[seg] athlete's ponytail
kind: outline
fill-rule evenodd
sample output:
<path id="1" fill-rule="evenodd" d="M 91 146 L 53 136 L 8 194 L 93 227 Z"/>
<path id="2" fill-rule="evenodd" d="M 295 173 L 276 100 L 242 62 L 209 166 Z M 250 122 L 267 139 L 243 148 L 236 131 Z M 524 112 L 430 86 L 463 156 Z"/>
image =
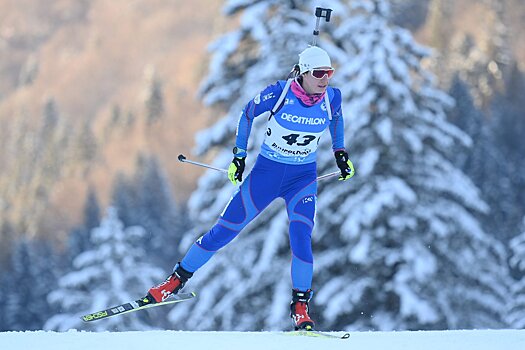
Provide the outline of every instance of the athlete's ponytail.
<path id="1" fill-rule="evenodd" d="M 298 77 L 300 74 L 300 68 L 298 64 L 295 64 L 289 74 L 287 78 L 288 79 Z"/>

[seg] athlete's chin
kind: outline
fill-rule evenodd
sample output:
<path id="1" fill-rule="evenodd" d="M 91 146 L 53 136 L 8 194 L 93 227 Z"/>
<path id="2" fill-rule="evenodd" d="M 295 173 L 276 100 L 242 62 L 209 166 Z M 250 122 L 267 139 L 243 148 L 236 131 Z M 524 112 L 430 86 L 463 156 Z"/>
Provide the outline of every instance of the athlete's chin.
<path id="1" fill-rule="evenodd" d="M 321 86 L 317 86 L 317 90 L 316 92 L 317 94 L 322 93 L 324 93 L 326 90 L 328 85 L 323 85 Z"/>

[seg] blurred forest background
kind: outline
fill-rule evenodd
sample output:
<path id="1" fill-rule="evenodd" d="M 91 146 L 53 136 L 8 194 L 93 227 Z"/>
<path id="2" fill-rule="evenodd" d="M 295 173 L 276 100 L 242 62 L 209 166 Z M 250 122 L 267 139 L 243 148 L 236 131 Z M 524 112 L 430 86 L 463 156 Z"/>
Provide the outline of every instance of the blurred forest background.
<path id="1" fill-rule="evenodd" d="M 482 227 L 483 245 L 473 245 L 472 251 L 494 256 L 494 266 L 472 272 L 467 290 L 478 285 L 480 305 L 480 319 L 472 318 L 468 311 L 454 319 L 438 312 L 402 310 L 405 293 L 374 296 L 356 282 L 359 274 L 345 281 L 363 298 L 337 300 L 361 306 L 317 316 L 330 328 L 387 329 L 525 327 L 525 98 L 525 2 L 518 0 L 258 1 L 74 0 L 0 0 L 0 293 L 7 302 L 0 304 L 0 330 L 82 328 L 71 319 L 91 308 L 141 296 L 149 286 L 163 278 L 192 241 L 212 224 L 234 190 L 218 175 L 176 161 L 180 153 L 225 167 L 231 157 L 233 121 L 225 128 L 221 118 L 238 112 L 244 103 L 266 85 L 286 76 L 297 54 L 307 45 L 314 23 L 313 9 L 318 5 L 334 8 L 335 19 L 326 27 L 325 42 L 337 63 L 342 86 L 345 10 L 353 3 L 388 21 L 388 27 L 406 29 L 415 42 L 432 49 L 430 56 L 421 59 L 421 67 L 437 76 L 435 85 L 455 100 L 446 111 L 446 120 L 471 137 L 464 148 L 453 148 L 449 159 L 478 189 L 468 214 Z M 214 283 L 208 296 L 203 276 L 196 284 L 205 293 L 193 311 L 182 306 L 178 315 L 157 310 L 95 326 L 96 330 L 172 328 L 205 329 L 263 329 L 284 327 L 287 315 L 281 309 L 273 308 L 275 319 L 249 318 L 242 305 L 243 291 L 232 292 Z M 301 33 L 280 66 L 256 66 L 265 57 L 255 48 L 265 39 L 252 23 L 257 13 L 297 22 Z M 263 273 L 276 266 L 256 265 L 260 258 L 247 249 L 244 262 L 224 253 L 216 265 L 253 264 Z M 264 306 L 255 293 L 255 284 L 244 270 L 231 272 L 229 278 L 254 290 L 249 298 Z M 400 267 L 394 263 L 376 279 L 376 288 L 387 285 Z M 287 308 L 289 288 L 279 283 L 267 298 L 278 299 Z M 272 26 L 276 44 L 295 35 L 293 27 L 288 33 L 284 27 Z M 277 233 L 285 230 L 279 217 L 263 229 Z M 337 274 L 343 267 L 332 265 L 333 255 L 320 262 Z M 350 155 L 360 153 L 354 138 L 346 138 Z M 330 251 L 327 241 L 316 241 L 314 251 Z M 320 305 L 329 305 L 329 291 L 318 294 Z M 215 307 L 216 315 L 205 320 L 198 314 Z M 366 298 L 386 307 L 380 311 L 363 302 Z M 326 155 L 326 171 L 334 166 L 331 155 Z M 185 323 L 189 311 L 196 312 L 196 318 Z M 260 221 L 252 226 L 255 233 L 263 226 Z M 92 276 L 106 276 L 112 281 L 97 280 Z M 227 93 L 216 87 L 229 84 Z M 73 275 L 84 268 L 91 272 Z M 483 254 L 482 263 L 492 264 Z M 354 207 L 341 214 L 350 216 Z M 345 288 L 345 296 L 356 292 Z M 287 253 L 275 248 L 280 257 Z M 354 127 L 347 119 L 346 128 Z"/>

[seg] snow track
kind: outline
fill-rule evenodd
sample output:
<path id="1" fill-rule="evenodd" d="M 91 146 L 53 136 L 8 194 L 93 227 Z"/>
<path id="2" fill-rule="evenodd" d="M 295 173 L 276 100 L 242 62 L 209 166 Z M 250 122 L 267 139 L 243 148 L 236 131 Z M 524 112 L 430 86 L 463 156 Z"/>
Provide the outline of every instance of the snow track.
<path id="1" fill-rule="evenodd" d="M 47 331 L 6 332 L 0 333 L 0 349 L 11 350 L 82 350 L 86 349 L 109 350 L 144 350 L 161 347 L 165 349 L 212 350 L 234 350 L 238 349 L 263 350 L 285 349 L 322 350 L 326 349 L 335 350 L 457 350 L 525 350 L 525 330 L 445 331 L 391 332 L 352 332 L 349 340 L 311 338 L 302 336 L 287 336 L 280 332 L 194 332 L 172 331 L 114 332 L 88 332 L 71 330 L 63 333 Z"/>

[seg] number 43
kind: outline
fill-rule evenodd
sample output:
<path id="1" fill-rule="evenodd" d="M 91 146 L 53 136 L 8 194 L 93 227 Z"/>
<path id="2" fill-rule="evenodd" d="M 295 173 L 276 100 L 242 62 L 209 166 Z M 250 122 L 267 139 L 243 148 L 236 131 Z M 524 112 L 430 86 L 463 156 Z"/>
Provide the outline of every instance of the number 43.
<path id="1" fill-rule="evenodd" d="M 301 141 L 303 142 L 298 143 L 297 140 L 298 139 L 300 135 L 298 134 L 288 134 L 290 135 L 283 136 L 281 137 L 285 140 L 286 140 L 288 145 L 291 145 L 296 144 L 299 146 L 305 146 L 309 144 L 312 141 L 316 139 L 316 136 L 312 135 L 303 135 Z"/>

